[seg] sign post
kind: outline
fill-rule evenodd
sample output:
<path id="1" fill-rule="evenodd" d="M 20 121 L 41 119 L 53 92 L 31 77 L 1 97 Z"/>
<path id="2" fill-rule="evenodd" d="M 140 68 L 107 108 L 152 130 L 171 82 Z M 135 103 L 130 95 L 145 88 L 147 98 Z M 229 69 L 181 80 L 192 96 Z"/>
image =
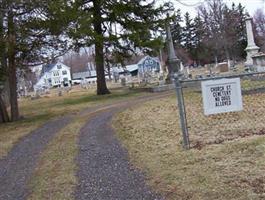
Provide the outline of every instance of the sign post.
<path id="1" fill-rule="evenodd" d="M 177 99 L 179 113 L 181 129 L 182 130 L 183 142 L 183 146 L 186 150 L 190 149 L 190 143 L 189 139 L 187 123 L 186 116 L 185 106 L 184 102 L 183 95 L 182 87 L 180 81 L 180 77 L 181 76 L 177 75 L 175 77 L 175 84 Z"/>
<path id="2" fill-rule="evenodd" d="M 213 80 L 205 81 L 201 82 L 203 99 L 204 114 L 207 115 L 223 113 L 241 111 L 243 110 L 242 96 L 241 91 L 240 78 L 235 78 L 231 79 L 227 79 Z"/>

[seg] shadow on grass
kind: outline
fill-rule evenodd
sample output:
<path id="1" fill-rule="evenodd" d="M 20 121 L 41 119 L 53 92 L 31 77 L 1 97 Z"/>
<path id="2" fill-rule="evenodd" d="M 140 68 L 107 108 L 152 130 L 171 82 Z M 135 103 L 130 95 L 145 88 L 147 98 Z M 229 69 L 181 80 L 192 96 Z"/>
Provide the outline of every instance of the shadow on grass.
<path id="1" fill-rule="evenodd" d="M 105 101 L 107 100 L 120 99 L 124 98 L 138 95 L 141 92 L 123 91 L 113 91 L 112 89 L 111 93 L 112 92 L 111 94 L 101 95 L 95 95 L 97 94 L 85 96 L 79 98 L 73 99 L 66 99 L 61 102 L 62 103 L 57 104 L 57 106 L 68 105 L 75 105 L 84 103 Z"/>
<path id="2" fill-rule="evenodd" d="M 69 107 L 69 110 L 73 106 L 75 106 L 79 104 L 92 103 L 99 103 L 113 100 L 117 100 L 131 97 L 136 96 L 141 94 L 141 92 L 130 91 L 130 90 L 119 89 L 117 90 L 111 90 L 112 93 L 107 95 L 100 95 L 92 94 L 94 95 L 89 94 L 85 96 L 79 97 L 72 99 L 69 98 L 63 99 L 59 102 L 53 103 L 52 100 L 49 104 L 49 108 L 58 108 Z M 5 127 L 6 128 L 14 126 L 15 127 L 25 126 L 29 126 L 36 123 L 37 124 L 48 121 L 50 119 L 64 115 L 65 113 L 58 111 L 58 113 L 54 112 L 49 112 L 51 111 L 45 109 L 41 111 L 30 115 L 25 114 L 20 120 L 13 122 L 6 123 L 0 124 L 0 129 Z"/>
<path id="3" fill-rule="evenodd" d="M 44 121 L 46 121 L 52 118 L 53 117 L 54 117 L 53 115 L 49 113 L 44 113 L 46 114 L 33 115 L 35 116 L 27 117 L 23 117 L 19 120 L 17 121 L 4 123 L 0 123 L 0 128 L 5 126 L 22 125 L 23 125 L 23 126 L 32 124 Z"/>

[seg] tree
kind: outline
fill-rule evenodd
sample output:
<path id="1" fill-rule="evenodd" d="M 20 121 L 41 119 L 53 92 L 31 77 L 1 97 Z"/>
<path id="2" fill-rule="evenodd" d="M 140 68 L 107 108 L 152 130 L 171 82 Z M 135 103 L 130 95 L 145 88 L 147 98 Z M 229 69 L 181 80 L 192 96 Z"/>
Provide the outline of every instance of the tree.
<path id="1" fill-rule="evenodd" d="M 177 46 L 179 48 L 183 45 L 181 44 L 183 40 L 183 27 L 181 26 L 181 22 L 183 22 L 181 14 L 181 10 L 179 9 L 174 13 L 171 26 L 172 38 L 174 45 L 175 46 Z"/>
<path id="2" fill-rule="evenodd" d="M 194 36 L 194 29 L 193 22 L 188 12 L 186 12 L 184 16 L 185 28 L 184 26 L 183 35 L 183 41 L 185 49 L 186 49 L 191 56 L 192 52 L 194 45 L 194 40 L 193 42 Z"/>
<path id="3" fill-rule="evenodd" d="M 265 20 L 265 14 L 263 10 L 261 9 L 257 9 L 254 15 L 254 21 L 253 19 L 254 25 L 254 29 L 256 41 L 258 45 L 259 46 L 261 47 L 261 51 L 265 51 Z"/>
<path id="4" fill-rule="evenodd" d="M 233 48 L 232 48 L 231 52 L 233 59 L 241 59 L 246 57 L 246 54 L 245 49 L 247 45 L 247 39 L 246 30 L 246 26 L 245 21 L 248 16 L 248 15 L 245 10 L 245 8 L 239 3 L 236 7 L 234 3 L 232 6 L 233 17 L 232 18 L 234 21 L 231 26 L 234 27 L 236 36 L 234 38 Z"/>
<path id="5" fill-rule="evenodd" d="M 207 47 L 203 44 L 204 42 L 205 36 L 204 31 L 205 33 L 205 28 L 202 20 L 200 16 L 198 15 L 194 20 L 194 43 L 193 60 L 195 60 L 198 66 L 199 65 L 201 64 L 201 61 L 205 61 L 207 57 L 208 52 L 207 51 Z"/>
<path id="6" fill-rule="evenodd" d="M 198 10 L 199 10 L 199 14 L 202 19 L 203 19 L 204 23 L 207 28 L 205 31 L 206 33 L 206 37 L 209 39 L 204 41 L 208 43 L 207 44 L 208 48 L 212 49 L 216 64 L 218 61 L 218 56 L 220 56 L 220 50 L 222 49 L 224 42 L 222 39 L 223 38 L 222 33 L 223 35 L 223 12 L 224 4 L 222 0 L 207 0 L 205 5 L 201 5 Z"/>
<path id="7" fill-rule="evenodd" d="M 54 3 L 59 1 L 43 1 L 9 0 L 1 0 L 0 3 L 1 21 L 0 19 L 1 26 L 0 34 L 1 40 L 1 67 L 3 72 L 1 75 L 3 78 L 8 80 L 10 98 L 11 116 L 11 120 L 15 121 L 19 119 L 19 113 L 17 97 L 17 69 L 25 67 L 40 62 L 43 58 L 47 58 L 51 52 L 51 48 L 55 48 L 54 52 L 59 51 L 65 48 L 66 43 L 63 39 L 55 37 L 53 32 L 58 33 L 59 31 L 59 27 L 65 22 L 61 20 L 59 24 L 52 23 L 55 19 L 63 19 L 54 11 L 62 8 L 62 6 L 55 8 Z"/>
<path id="8" fill-rule="evenodd" d="M 93 65 L 94 67 L 94 53 L 90 52 L 90 48 L 89 50 L 89 54 L 86 49 L 81 49 L 83 50 L 79 52 L 75 52 L 71 51 L 64 55 L 63 58 L 62 62 L 66 65 L 70 67 L 72 73 L 81 72 L 89 70 L 94 70 Z M 92 66 L 88 66 L 88 64 L 92 64 Z"/>
<path id="9" fill-rule="evenodd" d="M 114 51 L 116 55 L 121 55 L 131 53 L 141 49 L 145 52 L 149 53 L 156 47 L 161 45 L 161 41 L 156 38 L 154 32 L 158 30 L 158 28 L 164 25 L 163 21 L 161 18 L 164 13 L 171 8 L 171 4 L 168 4 L 155 8 L 155 1 L 143 0 L 126 0 L 114 1 L 92 0 L 76 0 L 73 5 L 71 12 L 76 15 L 73 22 L 70 24 L 74 24 L 69 30 L 69 35 L 74 41 L 75 46 L 78 48 L 86 46 L 95 46 L 95 59 L 97 75 L 97 94 L 102 95 L 110 93 L 106 85 L 104 65 L 104 48 L 106 46 Z"/>
<path id="10" fill-rule="evenodd" d="M 229 61 L 230 59 L 243 54 L 242 52 L 244 48 L 242 46 L 245 42 L 245 28 L 243 20 L 245 19 L 246 15 L 244 12 L 244 9 L 240 3 L 237 8 L 234 3 L 230 9 L 222 0 L 207 0 L 206 5 L 200 6 L 199 9 L 199 14 L 202 19 L 205 26 L 205 34 L 207 39 L 205 45 L 209 48 L 213 50 L 216 62 L 218 61 L 217 57 L 224 58 Z"/>
<path id="11" fill-rule="evenodd" d="M 7 75 L 6 76 L 7 70 L 6 53 L 6 49 L 4 39 L 5 35 L 4 34 L 4 12 L 1 6 L 0 8 L 0 60 L 1 58 L 0 63 L 0 123 L 3 122 L 8 122 L 9 120 L 6 103 L 4 102 L 3 97 L 2 98 L 4 92 L 3 92 L 5 88 Z M 0 3 L 4 3 L 2 2 L 0 1 Z"/>

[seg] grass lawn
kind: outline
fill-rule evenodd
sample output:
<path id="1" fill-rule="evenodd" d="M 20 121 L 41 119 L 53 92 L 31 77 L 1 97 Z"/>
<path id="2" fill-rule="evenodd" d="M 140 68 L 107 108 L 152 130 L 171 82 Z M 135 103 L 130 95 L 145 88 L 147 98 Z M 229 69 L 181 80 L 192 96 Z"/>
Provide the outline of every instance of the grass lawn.
<path id="1" fill-rule="evenodd" d="M 261 126 L 263 122 L 260 114 L 265 112 L 261 110 L 255 116 L 255 109 L 253 109 L 251 115 L 248 114 L 250 108 L 246 105 L 253 105 L 253 100 L 263 104 L 264 95 L 256 96 L 252 99 L 247 95 L 244 99 L 245 114 L 239 115 L 235 113 L 213 117 L 212 122 L 216 122 L 213 127 L 205 125 L 205 120 L 199 115 L 197 115 L 201 108 L 196 104 L 192 104 L 192 97 L 189 97 L 190 101 L 189 105 L 197 108 L 199 110 L 190 113 L 189 118 L 195 120 L 192 122 L 201 122 L 196 126 L 199 131 L 190 133 L 192 145 L 199 141 L 204 145 L 200 148 L 193 147 L 190 151 L 183 151 L 181 143 L 182 140 L 179 125 L 178 112 L 176 104 L 176 98 L 173 94 L 172 97 L 149 102 L 137 107 L 129 109 L 117 115 L 113 121 L 114 126 L 121 141 L 128 150 L 129 155 L 135 166 L 141 168 L 146 174 L 150 185 L 165 195 L 167 199 L 172 200 L 180 199 L 183 200 L 233 200 L 265 199 L 265 137 L 261 135 L 250 134 L 245 137 L 241 136 L 233 137 L 224 130 L 236 127 L 241 130 L 255 126 Z M 245 118 L 244 117 L 256 116 L 255 120 L 259 119 L 260 123 L 255 124 L 244 121 L 237 126 L 235 121 L 239 122 L 237 117 Z M 231 119 L 224 122 L 234 122 L 233 126 L 226 126 L 221 122 L 228 117 Z M 217 141 L 215 140 L 222 137 L 223 141 L 217 144 L 204 141 Z M 258 109 L 263 109 L 260 105 Z M 208 131 L 211 129 L 216 131 Z"/>
<path id="2" fill-rule="evenodd" d="M 122 89 L 114 88 L 111 90 L 112 94 L 108 95 L 99 96 L 95 95 L 95 88 L 87 90 L 75 88 L 68 93 L 64 93 L 63 96 L 57 96 L 57 90 L 51 91 L 51 94 L 45 96 L 39 99 L 33 100 L 27 99 L 23 99 L 19 101 L 20 112 L 24 119 L 16 122 L 8 123 L 4 124 L 0 124 L 0 158 L 8 154 L 8 152 L 18 140 L 28 134 L 33 130 L 40 126 L 44 123 L 53 118 L 68 114 L 73 114 L 77 113 L 82 110 L 91 106 L 103 104 L 125 98 L 140 95 L 144 93 L 138 93 L 132 92 L 127 89 Z"/>
<path id="3" fill-rule="evenodd" d="M 189 131 L 191 142 L 192 147 L 199 148 L 203 148 L 203 146 L 211 144 L 217 144 L 222 143 L 228 140 L 234 140 L 238 138 L 248 137 L 254 135 L 265 135 L 265 126 L 264 122 L 265 117 L 264 113 L 265 113 L 265 92 L 257 92 L 256 90 L 264 87 L 265 81 L 257 81 L 241 80 L 242 89 L 243 93 L 243 111 L 239 112 L 228 113 L 206 116 L 205 117 L 202 104 L 202 97 L 201 92 L 193 90 L 195 88 L 185 88 L 184 91 L 185 106 L 187 114 L 186 114 Z"/>

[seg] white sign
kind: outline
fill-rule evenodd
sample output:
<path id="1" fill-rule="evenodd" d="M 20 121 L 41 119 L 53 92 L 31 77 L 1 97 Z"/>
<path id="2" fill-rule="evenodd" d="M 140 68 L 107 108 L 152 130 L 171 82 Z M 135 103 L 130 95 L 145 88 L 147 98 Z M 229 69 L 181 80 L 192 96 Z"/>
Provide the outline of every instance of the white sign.
<path id="1" fill-rule="evenodd" d="M 239 111 L 243 110 L 242 97 L 241 91 L 240 78 L 235 78 L 231 79 L 225 79 L 215 80 L 205 81 L 201 82 L 203 99 L 204 114 L 207 115 L 222 113 Z"/>

